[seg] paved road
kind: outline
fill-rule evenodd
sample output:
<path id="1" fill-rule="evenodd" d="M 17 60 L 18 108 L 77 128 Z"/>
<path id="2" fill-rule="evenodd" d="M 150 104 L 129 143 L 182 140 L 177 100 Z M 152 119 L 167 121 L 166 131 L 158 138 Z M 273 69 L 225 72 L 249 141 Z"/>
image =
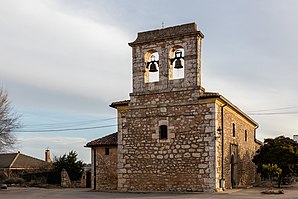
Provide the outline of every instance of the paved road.
<path id="1" fill-rule="evenodd" d="M 221 199 L 225 198 L 232 199 L 240 198 L 251 199 L 268 199 L 298 199 L 298 184 L 284 189 L 285 194 L 279 195 L 271 195 L 261 194 L 261 191 L 266 189 L 264 188 L 236 189 L 218 193 L 157 193 L 121 193 L 97 192 L 91 191 L 88 189 L 54 189 L 32 188 L 21 188 L 11 187 L 6 190 L 0 190 L 0 199 L 86 199 L 96 199 L 141 199 L 139 198 L 146 199 L 196 199 L 200 198 L 205 199 Z"/>

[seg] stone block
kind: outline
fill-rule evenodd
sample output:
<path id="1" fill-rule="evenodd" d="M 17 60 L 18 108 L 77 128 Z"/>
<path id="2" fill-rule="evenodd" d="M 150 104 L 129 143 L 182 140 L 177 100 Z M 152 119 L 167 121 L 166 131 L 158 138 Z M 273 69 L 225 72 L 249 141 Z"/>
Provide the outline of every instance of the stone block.
<path id="1" fill-rule="evenodd" d="M 199 153 L 192 153 L 192 157 L 196 157 L 197 158 L 201 157 L 201 154 Z"/>

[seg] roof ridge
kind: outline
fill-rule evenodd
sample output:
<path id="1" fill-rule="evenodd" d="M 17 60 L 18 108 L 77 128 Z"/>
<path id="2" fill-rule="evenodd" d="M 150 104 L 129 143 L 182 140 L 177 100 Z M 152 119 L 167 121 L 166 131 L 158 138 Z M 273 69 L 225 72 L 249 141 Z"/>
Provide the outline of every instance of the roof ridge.
<path id="1" fill-rule="evenodd" d="M 106 145 L 117 145 L 118 143 L 118 132 L 114 132 L 116 133 L 112 133 L 97 139 L 91 141 L 87 143 L 85 147 L 99 146 Z"/>

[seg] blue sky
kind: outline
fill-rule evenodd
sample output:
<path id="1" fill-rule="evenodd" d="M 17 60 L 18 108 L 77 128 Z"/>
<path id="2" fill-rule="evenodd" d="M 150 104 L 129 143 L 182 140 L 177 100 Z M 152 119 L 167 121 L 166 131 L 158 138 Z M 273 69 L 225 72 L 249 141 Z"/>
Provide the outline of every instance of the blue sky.
<path id="1" fill-rule="evenodd" d="M 238 1 L 234 0 L 218 1 L 213 0 L 205 1 L 195 0 L 181 1 L 171 0 L 156 1 L 132 0 L 128 1 L 98 0 L 10 0 L 0 2 L 0 84 L 9 92 L 9 97 L 16 111 L 22 115 L 23 130 L 37 130 L 64 128 L 79 128 L 115 125 L 116 111 L 108 106 L 112 102 L 129 98 L 131 90 L 131 50 L 127 43 L 135 40 L 137 32 L 161 28 L 163 22 L 166 27 L 195 21 L 205 36 L 202 51 L 202 85 L 208 91 L 219 92 L 244 111 L 259 123 L 258 135 L 259 139 L 281 135 L 291 136 L 298 133 L 298 128 L 296 120 L 298 111 L 298 81 L 296 77 L 298 73 L 298 33 L 297 18 L 298 2 L 294 0 L 248 0 Z M 26 154 L 43 159 L 45 149 L 49 148 L 53 155 L 59 156 L 74 149 L 79 153 L 79 158 L 90 163 L 90 149 L 83 147 L 88 141 L 116 131 L 116 126 L 104 128 L 76 131 L 46 132 L 16 132 L 19 142 L 16 149 Z"/>

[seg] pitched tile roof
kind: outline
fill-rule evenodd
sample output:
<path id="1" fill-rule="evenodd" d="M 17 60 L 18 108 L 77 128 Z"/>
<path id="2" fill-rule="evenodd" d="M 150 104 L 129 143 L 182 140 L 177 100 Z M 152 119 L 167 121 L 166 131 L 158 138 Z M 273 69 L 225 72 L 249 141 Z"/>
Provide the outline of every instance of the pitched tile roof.
<path id="1" fill-rule="evenodd" d="M 101 138 L 96 139 L 87 143 L 86 146 L 87 147 L 97 146 L 110 145 L 117 145 L 118 143 L 118 132 L 114 133 L 108 135 Z"/>
<path id="2" fill-rule="evenodd" d="M 220 94 L 216 92 L 205 92 L 201 94 L 200 93 L 199 99 L 205 98 L 220 97 Z"/>
<path id="3" fill-rule="evenodd" d="M 122 101 L 112 102 L 112 105 L 111 103 L 110 107 L 115 108 L 119 106 L 128 106 L 128 102 L 129 104 L 130 100 L 124 100 Z"/>
<path id="4" fill-rule="evenodd" d="M 0 168 L 39 168 L 44 166 L 48 166 L 48 163 L 45 161 L 32 157 L 26 155 L 21 153 L 6 153 L 4 154 L 0 154 Z"/>
<path id="5" fill-rule="evenodd" d="M 9 153 L 5 154 L 0 154 L 0 168 L 9 168 L 14 159 L 16 158 L 17 154 L 18 153 Z"/>

